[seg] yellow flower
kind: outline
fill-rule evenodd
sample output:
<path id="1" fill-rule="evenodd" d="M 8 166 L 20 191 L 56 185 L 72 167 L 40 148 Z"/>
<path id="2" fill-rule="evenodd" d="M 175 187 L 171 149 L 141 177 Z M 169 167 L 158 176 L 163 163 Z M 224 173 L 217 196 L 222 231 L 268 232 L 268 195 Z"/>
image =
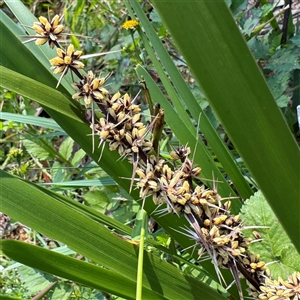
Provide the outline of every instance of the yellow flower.
<path id="1" fill-rule="evenodd" d="M 23 151 L 20 149 L 15 148 L 15 149 L 10 150 L 9 155 L 12 157 L 23 156 Z"/>
<path id="2" fill-rule="evenodd" d="M 139 22 L 135 20 L 128 20 L 130 21 L 125 21 L 127 22 L 123 23 L 122 28 L 126 29 L 129 30 L 127 29 L 132 29 L 132 30 L 139 25 Z"/>

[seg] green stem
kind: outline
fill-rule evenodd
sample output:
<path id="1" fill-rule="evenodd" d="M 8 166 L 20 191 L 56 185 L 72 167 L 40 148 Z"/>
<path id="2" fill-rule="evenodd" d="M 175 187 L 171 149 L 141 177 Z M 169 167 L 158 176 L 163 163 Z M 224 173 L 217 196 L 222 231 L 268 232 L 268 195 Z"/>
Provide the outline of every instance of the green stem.
<path id="1" fill-rule="evenodd" d="M 269 15 L 268 13 L 267 18 L 269 18 L 270 22 L 270 24 L 274 30 L 278 30 L 279 28 L 278 21 L 277 23 L 276 16 L 274 18 L 274 16 L 273 12 L 269 12 Z M 261 6 L 268 4 L 268 1 L 266 0 L 261 0 L 260 3 Z"/>
<path id="2" fill-rule="evenodd" d="M 144 247 L 145 231 L 146 225 L 147 215 L 146 211 L 142 209 L 140 212 L 142 215 L 142 223 L 140 235 L 139 254 L 138 260 L 137 275 L 136 297 L 136 300 L 142 300 L 142 289 L 143 281 L 142 283 L 143 273 L 143 267 Z"/>
<path id="3" fill-rule="evenodd" d="M 281 10 L 280 9 L 279 13 L 274 16 L 266 22 L 256 27 L 252 32 L 250 36 L 247 40 L 249 40 L 259 33 L 260 31 L 270 23 L 272 23 L 272 21 L 276 20 L 277 17 L 285 12 L 285 8 Z"/>
<path id="4" fill-rule="evenodd" d="M 133 30 L 130 29 L 130 33 L 133 43 L 134 47 L 137 60 L 138 61 L 140 61 L 139 53 L 137 47 L 136 48 L 136 43 L 134 39 L 134 38 L 133 34 L 134 36 Z"/>

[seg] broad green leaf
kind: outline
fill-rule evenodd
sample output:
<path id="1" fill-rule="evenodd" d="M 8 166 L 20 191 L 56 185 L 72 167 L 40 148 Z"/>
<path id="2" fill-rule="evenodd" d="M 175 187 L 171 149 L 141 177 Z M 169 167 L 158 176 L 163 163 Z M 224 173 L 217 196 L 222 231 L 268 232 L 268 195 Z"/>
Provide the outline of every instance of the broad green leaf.
<path id="1" fill-rule="evenodd" d="M 254 231 L 258 232 L 262 239 L 262 241 L 253 243 L 249 249 L 256 254 L 260 254 L 261 260 L 270 263 L 269 267 L 272 277 L 276 280 L 279 276 L 285 279 L 294 272 L 296 271 L 300 272 L 300 256 L 284 230 L 261 192 L 256 192 L 255 195 L 246 201 L 242 209 L 242 213 L 241 217 L 245 226 L 266 226 L 269 228 L 254 228 L 250 230 L 245 230 L 244 232 L 246 236 L 251 236 L 251 232 Z"/>
<path id="2" fill-rule="evenodd" d="M 73 292 L 73 288 L 69 285 L 68 284 L 63 282 L 56 286 L 53 292 L 50 296 L 51 297 L 50 300 L 69 300 L 71 297 Z"/>
<path id="3" fill-rule="evenodd" d="M 26 149 L 32 156 L 36 157 L 41 160 L 45 160 L 50 158 L 51 156 L 53 159 L 53 153 L 49 153 L 49 148 L 53 146 L 49 145 L 48 146 L 44 145 L 37 140 L 29 140 L 25 139 L 24 141 L 23 139 L 23 143 L 26 148 Z"/>
<path id="4" fill-rule="evenodd" d="M 74 142 L 70 137 L 67 137 L 61 144 L 59 150 L 60 154 L 67 160 L 69 160 L 71 156 L 73 150 Z"/>
<path id="5" fill-rule="evenodd" d="M 83 195 L 83 199 L 94 209 L 103 213 L 105 213 L 105 209 L 110 201 L 107 195 L 104 191 L 98 190 L 93 190 L 88 192 Z"/>
<path id="6" fill-rule="evenodd" d="M 61 163 L 57 161 L 55 161 L 52 166 L 50 170 L 51 171 L 52 179 L 55 182 L 63 182 L 65 178 L 65 173 Z"/>
<path id="7" fill-rule="evenodd" d="M 155 6 L 184 58 L 221 123 L 225 129 L 235 147 L 287 233 L 296 247 L 300 252 L 300 241 L 299 237 L 300 219 L 298 215 L 300 194 L 299 183 L 300 151 L 276 103 L 233 18 L 224 1 L 217 2 L 210 0 L 187 1 L 173 2 L 169 1 L 153 0 Z"/>
<path id="8" fill-rule="evenodd" d="M 33 295 L 38 293 L 48 287 L 51 283 L 55 282 L 55 280 L 52 276 L 44 274 L 41 272 L 27 266 L 23 265 L 18 268 L 18 273 L 23 284 Z"/>
<path id="9" fill-rule="evenodd" d="M 84 151 L 85 150 L 79 149 L 80 150 L 76 151 L 71 161 L 71 163 L 75 168 L 78 165 L 86 154 Z"/>

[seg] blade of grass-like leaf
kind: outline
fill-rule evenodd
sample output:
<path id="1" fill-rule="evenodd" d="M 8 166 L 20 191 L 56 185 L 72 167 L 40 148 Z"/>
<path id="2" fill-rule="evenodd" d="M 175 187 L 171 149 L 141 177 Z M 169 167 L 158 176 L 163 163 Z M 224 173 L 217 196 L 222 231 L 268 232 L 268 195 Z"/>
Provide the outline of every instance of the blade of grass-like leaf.
<path id="1" fill-rule="evenodd" d="M 106 228 L 98 224 L 89 218 L 80 213 L 50 196 L 49 191 L 42 188 L 26 182 L 21 179 L 0 171 L 0 175 L 1 179 L 0 183 L 3 212 L 36 230 L 40 231 L 47 236 L 58 240 L 66 244 L 72 249 L 113 271 L 135 282 L 136 278 L 137 256 L 138 248 L 113 234 Z M 167 263 L 161 261 L 150 253 L 144 252 L 144 271 L 143 286 L 148 289 L 151 289 L 159 295 L 163 295 L 167 298 L 172 299 L 176 299 L 182 297 L 186 299 L 193 299 L 192 294 L 205 293 L 208 299 L 220 299 L 221 295 L 211 289 L 206 285 L 187 276 L 185 276 L 178 270 Z"/>
<path id="2" fill-rule="evenodd" d="M 13 259 L 33 268 L 71 280 L 100 290 L 104 292 L 111 293 L 127 299 L 135 299 L 135 282 L 112 271 L 87 263 L 83 261 L 60 254 L 46 249 L 21 242 L 12 240 L 1 241 L 2 251 L 8 256 Z M 158 295 L 153 291 L 143 288 L 143 293 L 145 297 L 151 297 L 151 299 L 166 299 L 163 297 Z"/>
<path id="3" fill-rule="evenodd" d="M 14 121 L 19 123 L 32 124 L 30 125 L 40 126 L 49 129 L 57 130 L 58 131 L 63 132 L 63 130 L 54 120 L 42 117 L 38 117 L 34 116 L 17 114 L 4 112 L 0 112 L 0 119 L 5 120 Z"/>
<path id="4" fill-rule="evenodd" d="M 282 225 L 297 248 L 300 252 L 300 220 L 298 216 L 300 195 L 299 182 L 300 159 L 299 150 L 267 85 L 233 19 L 224 2 L 206 1 L 188 2 L 190 1 L 176 2 L 153 0 L 155 5 L 176 43 L 206 95 L 211 105 L 232 141 Z"/>
<path id="5" fill-rule="evenodd" d="M 57 201 L 58 195 L 53 197 L 50 192 L 42 188 L 26 182 L 18 178 L 1 171 L 0 173 L 1 179 L 1 190 L 2 208 L 5 213 L 18 220 L 50 237 L 52 237 L 63 242 L 74 250 L 79 252 L 93 260 L 104 265 L 109 268 L 117 270 L 120 266 L 127 268 L 128 276 L 134 278 L 134 266 L 128 268 L 126 261 L 127 256 L 133 257 L 131 251 L 127 245 L 119 241 L 120 239 L 113 235 L 105 227 L 101 226 L 86 216 L 73 209 L 62 201 Z M 124 251 L 124 259 L 121 263 L 116 256 L 110 254 L 114 252 L 113 248 Z"/>
<path id="6" fill-rule="evenodd" d="M 88 180 L 80 180 L 68 181 L 60 182 L 42 183 L 38 183 L 42 186 L 49 186 L 49 185 L 66 187 L 71 188 L 87 187 L 96 186 L 102 187 L 105 186 L 115 186 L 117 185 L 110 177 L 106 177 L 104 178 Z"/>
<path id="7" fill-rule="evenodd" d="M 205 137 L 232 181 L 234 182 L 235 186 L 243 198 L 248 198 L 252 193 L 250 187 L 238 168 L 230 152 L 213 127 L 202 108 L 198 103 L 167 52 L 159 38 L 137 1 L 130 1 L 130 4 L 134 9 L 142 24 L 147 36 L 152 44 L 152 47 L 148 46 L 148 42 L 144 35 L 142 30 L 139 31 L 140 36 L 148 53 L 151 58 L 160 77 L 175 107 L 178 106 L 177 102 L 181 100 L 183 105 L 188 107 L 190 113 L 193 117 L 195 122 L 198 122 L 200 116 L 199 128 L 203 133 Z M 225 183 L 223 188 L 221 184 L 219 191 L 222 196 L 234 195 L 233 191 Z M 164 68 L 167 72 L 173 83 L 173 86 L 170 83 L 161 66 L 153 49 L 156 51 Z M 201 166 L 206 161 L 204 157 L 199 156 L 195 158 L 195 162 Z M 128 4 L 127 7 L 131 13 L 132 19 L 134 16 Z M 206 170 L 208 171 L 212 174 L 212 170 Z M 174 102 L 177 97 L 178 101 Z M 173 89 L 174 86 L 177 93 Z"/>
<path id="8" fill-rule="evenodd" d="M 67 256 L 39 247 L 22 242 L 11 240 L 1 241 L 2 252 L 9 257 L 33 268 L 71 280 L 84 285 L 98 289 L 105 292 L 114 294 L 127 299 L 135 299 L 135 282 L 115 272 Z M 154 291 L 144 288 L 143 291 L 144 296 L 153 299 L 165 299 L 164 297 L 157 295 Z"/>
<path id="9" fill-rule="evenodd" d="M 132 231 L 131 227 L 126 226 L 118 221 L 114 219 L 109 217 L 104 214 L 93 209 L 85 205 L 83 205 L 71 199 L 60 194 L 54 192 L 48 189 L 45 189 L 37 185 L 32 186 L 38 189 L 41 189 L 42 192 L 47 194 L 51 197 L 56 199 L 58 201 L 76 211 L 86 216 L 95 221 L 108 227 L 108 228 L 112 228 L 118 232 L 120 232 L 127 235 L 131 235 Z"/>

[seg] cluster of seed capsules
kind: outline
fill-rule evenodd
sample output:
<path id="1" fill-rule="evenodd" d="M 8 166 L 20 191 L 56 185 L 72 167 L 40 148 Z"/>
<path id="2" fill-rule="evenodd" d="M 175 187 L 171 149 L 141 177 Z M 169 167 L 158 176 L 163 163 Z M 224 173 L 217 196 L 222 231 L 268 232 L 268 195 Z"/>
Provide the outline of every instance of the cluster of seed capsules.
<path id="1" fill-rule="evenodd" d="M 160 212 L 165 213 L 174 213 L 178 215 L 184 215 L 194 229 L 188 233 L 200 246 L 199 255 L 209 254 L 216 268 L 226 268 L 231 270 L 235 279 L 239 283 L 239 277 L 246 277 L 249 287 L 248 292 L 254 299 L 294 299 L 292 298 L 274 298 L 272 293 L 266 294 L 267 283 L 270 282 L 270 274 L 265 262 L 260 260 L 259 255 L 255 255 L 247 249 L 253 239 L 242 236 L 243 227 L 239 215 L 230 214 L 231 201 L 227 201 L 218 194 L 216 190 L 211 190 L 195 184 L 193 179 L 197 179 L 201 171 L 200 167 L 193 167 L 193 163 L 189 158 L 191 148 L 182 146 L 169 154 L 173 158 L 169 161 L 159 157 L 153 150 L 151 135 L 153 124 L 145 125 L 142 119 L 141 109 L 131 98 L 127 93 L 122 96 L 119 92 L 111 96 L 103 86 L 108 77 L 96 78 L 91 71 L 73 86 L 77 93 L 73 95 L 74 99 L 84 98 L 84 102 L 88 107 L 94 100 L 104 115 L 93 126 L 95 133 L 99 136 L 100 144 L 108 141 L 110 150 L 117 150 L 121 157 L 126 158 L 132 163 L 136 163 L 135 175 L 138 175 L 136 186 L 139 190 L 141 199 L 145 199 L 151 196 L 155 204 L 163 207 Z M 155 123 L 155 115 L 153 119 Z"/>
<path id="2" fill-rule="evenodd" d="M 83 79 L 73 85 L 77 93 L 73 95 L 74 100 L 84 97 L 85 104 L 88 105 L 93 101 L 98 105 L 104 116 L 100 118 L 96 124 L 92 124 L 94 132 L 99 136 L 100 141 L 100 145 L 105 142 L 109 142 L 109 150 L 117 150 L 121 157 L 127 157 L 131 161 L 138 161 L 141 155 L 143 160 L 152 149 L 152 144 L 150 140 L 146 138 L 149 132 L 149 128 L 141 121 L 141 108 L 133 102 L 131 98 L 128 94 L 122 95 L 118 92 L 111 96 L 103 86 L 105 82 L 106 78 L 97 79 L 90 70 L 87 75 L 83 76 Z"/>
<path id="3" fill-rule="evenodd" d="M 183 214 L 192 226 L 193 230 L 188 230 L 187 235 L 194 239 L 196 243 L 200 245 L 199 256 L 208 253 L 221 277 L 218 267 L 232 270 L 235 280 L 239 282 L 239 276 L 242 275 L 247 278 L 250 284 L 250 291 L 257 291 L 262 281 L 264 283 L 264 277 L 269 275 L 269 271 L 265 263 L 259 260 L 259 256 L 254 254 L 247 250 L 252 240 L 251 238 L 244 237 L 242 233 L 243 227 L 239 215 L 230 215 L 231 201 L 226 201 L 214 190 L 206 189 L 205 186 L 193 185 L 193 178 L 197 178 L 201 170 L 199 167 L 194 167 L 188 156 L 191 150 L 187 147 L 181 147 L 171 153 L 172 160 L 180 160 L 178 167 L 172 168 L 170 163 L 151 154 L 147 161 L 146 167 L 141 166 L 136 172 L 140 178 L 137 185 L 140 190 L 140 197 L 145 198 L 151 195 L 155 204 L 159 206 L 166 204 L 168 208 L 161 210 L 179 214 Z"/>
<path id="4" fill-rule="evenodd" d="M 195 240 L 196 244 L 200 244 L 199 257 L 205 253 L 209 254 L 217 270 L 221 268 L 226 268 L 231 270 L 238 286 L 240 288 L 239 277 L 244 276 L 247 280 L 249 287 L 249 295 L 256 299 L 273 300 L 300 299 L 300 273 L 295 273 L 286 280 L 272 280 L 266 265 L 260 258 L 249 251 L 248 247 L 253 239 L 244 237 L 242 233 L 243 227 L 239 216 L 230 214 L 231 202 L 221 198 L 217 191 L 208 189 L 194 183 L 202 170 L 198 167 L 193 167 L 193 162 L 189 159 L 190 149 L 183 146 L 170 153 L 172 160 L 168 161 L 159 157 L 154 150 L 151 133 L 155 125 L 156 116 L 154 116 L 150 124 L 145 125 L 142 118 L 141 109 L 128 94 L 122 95 L 119 92 L 111 96 L 104 86 L 108 77 L 98 78 L 90 71 L 85 75 L 77 72 L 85 66 L 79 61 L 81 51 L 75 51 L 71 44 L 66 51 L 60 48 L 57 40 L 64 27 L 59 23 L 63 17 L 56 16 L 50 21 L 43 17 L 31 27 L 36 31 L 37 36 L 31 36 L 38 46 L 48 42 L 50 48 L 58 47 L 57 52 L 58 56 L 50 61 L 55 74 L 62 73 L 61 79 L 70 69 L 80 80 L 72 85 L 76 91 L 72 98 L 78 100 L 83 98 L 86 106 L 97 104 L 103 114 L 99 120 L 91 125 L 93 130 L 99 137 L 101 145 L 108 141 L 110 150 L 117 150 L 121 157 L 126 158 L 135 165 L 133 178 L 137 173 L 136 185 L 140 192 L 140 196 L 143 200 L 150 196 L 158 207 L 167 205 L 159 211 L 184 215 L 189 222 L 193 230 L 187 230 L 187 234 Z M 161 109 L 159 114 L 164 114 Z"/>
<path id="5" fill-rule="evenodd" d="M 93 102 L 97 104 L 104 115 L 93 126 L 94 132 L 99 136 L 100 144 L 108 141 L 110 150 L 117 150 L 121 157 L 126 157 L 130 162 L 138 164 L 135 172 L 138 176 L 136 185 L 139 189 L 141 198 L 145 199 L 151 196 L 156 205 L 161 206 L 166 204 L 166 208 L 160 211 L 185 215 L 195 231 L 192 236 L 201 247 L 199 254 L 208 253 L 217 267 L 226 268 L 238 268 L 244 271 L 244 275 L 251 279 L 257 290 L 261 278 L 268 270 L 264 262 L 254 259 L 252 254 L 246 250 L 252 239 L 243 237 L 241 223 L 239 216 L 231 215 L 230 211 L 231 201 L 224 201 L 216 191 L 207 189 L 203 186 L 195 185 L 193 179 L 198 177 L 201 171 L 200 167 L 193 167 L 193 162 L 189 159 L 190 151 L 189 147 L 180 147 L 171 153 L 172 160 L 168 161 L 153 154 L 153 147 L 151 137 L 152 123 L 146 126 L 142 120 L 141 109 L 131 98 L 128 94 L 122 96 L 119 92 L 111 96 L 103 86 L 107 77 L 96 78 L 92 72 L 88 72 L 81 80 L 73 85 L 76 92 L 73 96 L 74 100 L 83 98 L 87 107 Z"/>

